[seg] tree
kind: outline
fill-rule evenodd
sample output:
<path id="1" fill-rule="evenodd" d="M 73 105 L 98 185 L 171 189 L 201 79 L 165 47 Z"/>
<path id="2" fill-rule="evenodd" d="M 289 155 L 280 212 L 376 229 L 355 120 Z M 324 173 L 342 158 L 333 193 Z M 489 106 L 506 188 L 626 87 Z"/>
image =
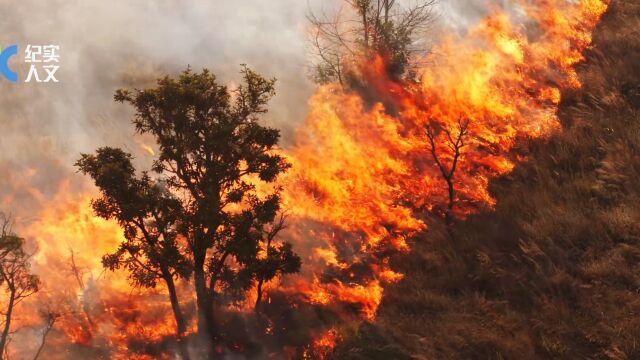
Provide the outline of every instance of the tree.
<path id="1" fill-rule="evenodd" d="M 421 38 L 433 20 L 432 8 L 436 0 L 421 0 L 408 7 L 403 7 L 395 0 L 343 0 L 347 6 L 347 12 L 340 11 L 333 17 L 310 14 L 308 18 L 312 26 L 311 42 L 316 58 L 313 68 L 312 78 L 319 83 L 337 82 L 343 84 L 354 75 L 359 63 L 378 57 L 386 59 L 386 71 L 390 78 L 397 79 L 407 75 L 411 78 L 417 54 L 425 52 L 426 46 Z"/>
<path id="2" fill-rule="evenodd" d="M 161 208 L 163 216 L 154 222 L 158 234 L 165 238 L 164 232 L 171 228 L 170 238 L 183 238 L 187 247 L 170 250 L 169 255 L 177 258 L 170 263 L 175 266 L 178 260 L 188 259 L 194 282 L 198 312 L 198 333 L 213 346 L 213 339 L 218 336 L 213 307 L 266 282 L 279 274 L 292 273 L 299 270 L 300 258 L 293 252 L 290 244 L 277 241 L 275 236 L 283 227 L 274 222 L 281 210 L 280 187 L 274 184 L 279 175 L 291 167 L 277 151 L 279 130 L 259 125 L 259 116 L 267 112 L 266 104 L 275 93 L 275 79 L 267 80 L 243 65 L 242 72 L 243 82 L 235 91 L 218 84 L 216 77 L 206 69 L 199 74 L 187 69 L 176 79 L 166 77 L 159 80 L 156 88 L 134 91 L 118 90 L 114 97 L 116 101 L 130 103 L 135 109 L 134 124 L 138 133 L 154 135 L 160 152 L 151 169 L 159 180 L 154 182 L 148 173 L 134 179 L 129 155 L 115 149 L 100 149 L 96 156 L 84 155 L 78 164 L 96 179 L 104 178 L 110 185 L 98 186 L 116 193 L 111 197 L 124 200 L 119 205 L 130 204 L 133 215 L 126 214 L 140 224 L 147 224 L 138 217 L 142 202 L 152 204 L 143 207 L 145 216 Z M 152 272 L 142 271 L 149 263 L 138 264 L 139 258 L 126 248 L 133 274 L 139 273 L 143 278 Z M 149 255 L 147 238 L 127 237 L 141 244 L 133 250 Z M 96 209 L 108 215 L 112 213 L 111 201 L 100 201 Z M 154 190 L 152 196 L 146 195 L 161 182 L 166 190 Z M 157 259 L 163 259 L 168 255 L 161 251 Z M 106 265 L 114 263 L 107 258 Z M 210 348 L 209 357 L 214 356 Z M 261 183 L 261 191 L 256 190 Z"/>
<path id="3" fill-rule="evenodd" d="M 468 134 L 469 120 L 465 120 L 459 119 L 457 123 L 457 133 L 454 133 L 445 126 L 439 126 L 437 132 L 435 126 L 431 123 L 426 124 L 426 132 L 429 143 L 429 150 L 442 178 L 447 184 L 448 203 L 444 215 L 446 224 L 450 226 L 453 221 L 453 211 L 456 199 L 454 178 L 461 155 L 461 151 L 465 144 L 465 138 Z"/>
<path id="4" fill-rule="evenodd" d="M 46 344 L 47 337 L 54 326 L 56 322 L 61 316 L 61 314 L 51 310 L 41 312 L 42 317 L 45 319 L 45 323 L 41 336 L 41 341 L 35 354 L 32 360 L 37 360 L 40 356 Z"/>
<path id="5" fill-rule="evenodd" d="M 4 320 L 2 331 L 0 335 L 0 354 L 5 354 L 7 345 L 9 340 L 12 318 L 16 306 L 24 299 L 36 293 L 39 289 L 40 282 L 38 277 L 30 273 L 30 260 L 31 256 L 24 249 L 24 240 L 12 232 L 10 219 L 4 215 L 0 215 L 0 285 L 6 293 L 8 297 L 5 308 L 3 312 Z"/>
<path id="6" fill-rule="evenodd" d="M 256 312 L 260 313 L 263 294 L 263 286 L 265 282 L 273 278 L 279 273 L 292 273 L 297 272 L 301 265 L 300 258 L 293 253 L 291 245 L 287 243 L 278 248 L 273 246 L 277 235 L 285 226 L 285 217 L 282 213 L 278 219 L 267 230 L 263 230 L 263 248 L 264 256 L 258 259 L 255 264 L 255 271 L 257 283 L 256 286 L 256 302 L 254 308 Z"/>
<path id="7" fill-rule="evenodd" d="M 124 230 L 125 239 L 114 253 L 105 255 L 102 260 L 104 267 L 113 270 L 124 268 L 130 273 L 130 279 L 134 286 L 155 288 L 159 280 L 164 282 L 168 291 L 177 330 L 178 337 L 182 338 L 186 331 L 186 322 L 180 307 L 174 279 L 181 277 L 189 277 L 190 266 L 181 248 L 176 227 L 181 212 L 180 201 L 164 187 L 162 183 L 155 181 L 146 173 L 136 178 L 135 169 L 131 162 L 132 156 L 119 149 L 105 147 L 97 150 L 96 154 L 82 154 L 76 165 L 82 173 L 90 175 L 101 192 L 103 197 L 91 201 L 95 214 L 105 219 L 115 219 Z"/>
<path id="8" fill-rule="evenodd" d="M 80 303 L 76 304 L 81 308 L 84 318 L 80 321 L 82 330 L 84 331 L 86 336 L 91 337 L 93 336 L 93 331 L 95 324 L 90 309 L 90 301 L 86 297 L 87 288 L 83 280 L 84 272 L 82 268 L 78 266 L 75 260 L 75 255 L 74 250 L 70 248 L 69 251 L 70 255 L 69 262 L 70 272 L 74 277 L 77 283 L 79 291 L 83 294 L 80 298 Z"/>

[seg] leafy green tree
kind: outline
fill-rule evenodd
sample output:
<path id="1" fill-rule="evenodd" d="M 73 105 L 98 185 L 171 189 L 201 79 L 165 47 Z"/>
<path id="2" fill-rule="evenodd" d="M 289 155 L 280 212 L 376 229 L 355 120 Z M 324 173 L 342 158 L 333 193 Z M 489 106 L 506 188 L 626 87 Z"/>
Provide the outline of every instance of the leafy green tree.
<path id="1" fill-rule="evenodd" d="M 113 182 L 112 177 L 120 178 L 113 187 L 119 199 L 130 199 L 132 215 L 127 214 L 127 218 L 136 217 L 141 206 L 146 216 L 161 208 L 161 221 L 155 220 L 157 234 L 165 231 L 164 225 L 169 224 L 173 239 L 184 238 L 186 248 L 171 245 L 169 264 L 174 269 L 182 269 L 185 258 L 190 262 L 184 268 L 193 274 L 198 314 L 198 333 L 211 344 L 219 334 L 214 316 L 214 305 L 242 296 L 254 286 L 259 287 L 277 275 L 300 271 L 300 259 L 293 251 L 291 245 L 277 240 L 276 236 L 283 226 L 276 220 L 281 212 L 281 188 L 274 184 L 278 177 L 291 166 L 277 152 L 279 130 L 259 125 L 259 117 L 267 111 L 266 105 L 275 93 L 275 79 L 267 80 L 243 65 L 241 85 L 232 90 L 218 83 L 216 77 L 206 69 L 199 74 L 187 69 L 176 79 L 166 77 L 159 80 L 156 88 L 135 91 L 117 90 L 115 101 L 130 103 L 135 109 L 134 124 L 138 133 L 154 135 L 160 152 L 151 169 L 167 190 L 147 195 L 159 186 L 146 172 L 136 180 L 129 156 L 114 149 L 100 149 L 95 157 L 84 154 L 78 165 L 95 179 L 104 176 L 107 182 Z M 143 271 L 150 263 L 137 264 L 141 258 L 135 256 L 126 264 L 136 280 L 144 279 L 153 272 Z M 154 261 L 144 239 L 133 250 L 140 251 L 146 261 Z M 111 202 L 98 201 L 93 206 L 107 215 L 111 214 Z M 116 254 L 105 258 L 105 265 L 122 264 L 120 255 Z M 166 259 L 167 253 L 158 250 L 158 259 Z M 125 252 L 131 257 L 132 252 L 126 247 Z M 260 193 L 255 187 L 262 184 Z M 215 356 L 210 348 L 209 357 Z"/>
<path id="2" fill-rule="evenodd" d="M 136 178 L 135 169 L 131 162 L 131 155 L 119 149 L 105 147 L 97 150 L 95 155 L 85 154 L 77 161 L 76 165 L 82 173 L 90 175 L 103 196 L 92 201 L 94 212 L 103 219 L 115 219 L 124 230 L 125 239 L 114 253 L 105 255 L 102 260 L 104 267 L 113 270 L 124 268 L 130 273 L 130 279 L 134 286 L 155 288 L 159 280 L 164 282 L 167 287 L 177 327 L 177 336 L 182 337 L 186 331 L 186 322 L 179 303 L 174 280 L 179 277 L 188 277 L 192 270 L 181 246 L 176 228 L 177 222 L 181 215 L 181 204 L 177 197 L 172 194 L 159 182 L 155 181 L 146 173 Z"/>

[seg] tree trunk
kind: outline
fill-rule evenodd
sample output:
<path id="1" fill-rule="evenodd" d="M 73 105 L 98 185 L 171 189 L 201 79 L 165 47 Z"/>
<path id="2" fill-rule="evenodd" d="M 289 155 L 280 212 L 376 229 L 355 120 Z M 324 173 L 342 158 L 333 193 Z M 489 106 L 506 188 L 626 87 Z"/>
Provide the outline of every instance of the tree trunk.
<path id="1" fill-rule="evenodd" d="M 215 331 L 211 298 L 206 285 L 206 277 L 204 269 L 205 253 L 201 254 L 194 254 L 194 281 L 196 293 L 196 301 L 198 309 L 198 334 L 201 339 L 205 341 L 208 347 L 208 351 L 207 358 L 214 359 L 213 342 L 213 336 L 215 335 Z"/>
<path id="2" fill-rule="evenodd" d="M 258 282 L 256 289 L 256 293 L 257 297 L 255 305 L 254 310 L 256 313 L 260 313 L 261 308 L 262 294 L 262 288 L 264 280 L 261 278 Z"/>
<path id="3" fill-rule="evenodd" d="M 162 269 L 163 277 L 167 285 L 168 290 L 173 313 L 176 321 L 177 339 L 181 356 L 183 360 L 190 360 L 190 358 L 186 342 L 184 340 L 184 336 L 186 332 L 186 322 L 183 314 L 181 310 L 173 278 L 167 269 Z"/>
<path id="4" fill-rule="evenodd" d="M 15 297 L 15 290 L 10 290 L 10 297 L 5 318 L 5 323 L 1 338 L 0 339 L 0 357 L 3 357 L 5 352 L 5 348 L 7 344 L 8 337 L 11 323 L 12 313 L 14 305 Z"/>
<path id="5" fill-rule="evenodd" d="M 362 5 L 362 11 L 361 9 L 362 15 L 362 19 L 364 34 L 364 41 L 365 47 L 368 51 L 369 45 L 369 26 L 367 16 L 367 10 L 366 5 Z"/>
<path id="6" fill-rule="evenodd" d="M 176 321 L 177 335 L 181 338 L 186 332 L 186 322 L 183 314 L 181 310 L 173 278 L 164 268 L 163 271 L 163 278 L 167 285 L 168 290 L 173 313 Z"/>
<path id="7" fill-rule="evenodd" d="M 383 4 L 384 8 L 384 24 L 386 25 L 389 21 L 389 13 L 390 9 L 389 2 L 388 0 L 385 0 Z"/>
<path id="8" fill-rule="evenodd" d="M 47 323 L 42 335 L 42 340 L 38 348 L 36 353 L 33 358 L 33 360 L 38 360 L 46 344 L 46 340 L 48 335 L 53 328 L 56 321 L 59 315 L 51 313 L 49 313 L 49 316 L 47 320 Z"/>
<path id="9" fill-rule="evenodd" d="M 448 227 L 449 226 L 453 223 L 453 215 L 452 213 L 454 205 L 455 196 L 455 192 L 454 185 L 451 179 L 447 178 L 446 180 L 448 187 L 448 204 L 447 209 L 445 213 L 445 221 Z"/>

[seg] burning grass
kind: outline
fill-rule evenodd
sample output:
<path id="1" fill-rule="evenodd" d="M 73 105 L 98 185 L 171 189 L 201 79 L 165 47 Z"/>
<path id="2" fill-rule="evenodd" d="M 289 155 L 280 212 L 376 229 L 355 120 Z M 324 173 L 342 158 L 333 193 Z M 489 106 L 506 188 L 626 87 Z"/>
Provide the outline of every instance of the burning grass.
<path id="1" fill-rule="evenodd" d="M 636 60 L 640 50 L 635 30 L 640 22 L 640 7 L 633 1 L 614 1 L 594 33 L 594 44 L 586 53 L 586 61 L 578 67 L 577 77 L 583 85 L 580 90 L 564 90 L 558 114 L 563 131 L 544 141 L 533 142 L 526 150 L 528 161 L 517 166 L 512 173 L 492 182 L 490 192 L 496 200 L 495 211 L 478 214 L 454 225 L 453 237 L 436 223 L 411 242 L 413 252 L 392 262 L 406 276 L 397 285 L 387 289 L 374 326 L 366 325 L 338 346 L 333 358 L 346 359 L 372 358 L 391 348 L 394 352 L 386 358 L 408 357 L 434 359 L 453 358 L 496 359 L 585 358 L 632 359 L 640 357 L 636 344 L 640 336 L 637 317 L 640 305 L 637 298 L 640 236 L 637 220 L 640 211 L 639 160 L 638 88 L 640 69 Z"/>

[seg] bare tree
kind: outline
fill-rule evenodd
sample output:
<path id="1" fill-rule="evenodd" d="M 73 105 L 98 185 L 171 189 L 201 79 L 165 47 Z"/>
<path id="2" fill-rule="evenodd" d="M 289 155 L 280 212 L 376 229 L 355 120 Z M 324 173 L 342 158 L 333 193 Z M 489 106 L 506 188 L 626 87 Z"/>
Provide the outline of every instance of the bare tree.
<path id="1" fill-rule="evenodd" d="M 397 0 L 343 0 L 346 6 L 332 16 L 309 13 L 308 19 L 312 26 L 310 41 L 316 59 L 313 64 L 313 79 L 319 83 L 337 82 L 343 84 L 362 60 L 380 56 L 386 59 L 387 73 L 393 77 L 400 77 L 411 72 L 416 63 L 416 55 L 427 51 L 424 35 L 434 18 L 432 9 L 437 0 L 419 0 L 409 6 L 402 6 Z"/>
<path id="2" fill-rule="evenodd" d="M 87 287 L 84 281 L 86 270 L 78 265 L 75 258 L 75 253 L 73 249 L 69 248 L 70 257 L 69 260 L 69 271 L 76 281 L 79 290 L 79 294 L 74 302 L 73 306 L 76 308 L 81 308 L 81 312 L 84 316 L 81 315 L 77 318 L 83 331 L 87 337 L 92 338 L 95 326 L 91 313 L 90 302 L 87 298 Z M 75 311 L 73 312 L 78 314 L 80 313 Z"/>
<path id="3" fill-rule="evenodd" d="M 34 356 L 33 360 L 37 360 L 41 354 L 45 346 L 47 337 L 50 332 L 53 328 L 56 322 L 61 316 L 59 313 L 52 311 L 48 311 L 43 314 L 45 319 L 45 325 L 42 331 L 41 343 L 40 344 L 35 355 Z"/>
<path id="4" fill-rule="evenodd" d="M 12 223 L 10 217 L 0 214 L 1 231 L 0 236 L 0 285 L 6 293 L 8 297 L 5 307 L 1 315 L 4 315 L 3 328 L 0 337 L 0 354 L 4 354 L 9 340 L 12 318 L 15 308 L 21 301 L 37 292 L 39 288 L 39 277 L 30 273 L 30 260 L 31 256 L 24 249 L 24 239 L 19 237 L 12 232 Z"/>
<path id="5" fill-rule="evenodd" d="M 441 127 L 438 133 L 430 121 L 426 127 L 430 153 L 442 177 L 446 182 L 448 190 L 448 200 L 447 207 L 445 211 L 445 221 L 449 226 L 453 220 L 452 212 L 455 204 L 455 190 L 454 177 L 461 154 L 461 150 L 465 146 L 464 139 L 468 133 L 469 119 L 459 119 L 457 123 L 457 134 L 453 134 L 450 130 L 445 127 Z M 438 137 L 444 132 L 444 147 L 437 147 Z M 445 157 L 450 159 L 447 164 L 445 161 Z M 450 154 L 444 154 L 447 150 Z"/>

